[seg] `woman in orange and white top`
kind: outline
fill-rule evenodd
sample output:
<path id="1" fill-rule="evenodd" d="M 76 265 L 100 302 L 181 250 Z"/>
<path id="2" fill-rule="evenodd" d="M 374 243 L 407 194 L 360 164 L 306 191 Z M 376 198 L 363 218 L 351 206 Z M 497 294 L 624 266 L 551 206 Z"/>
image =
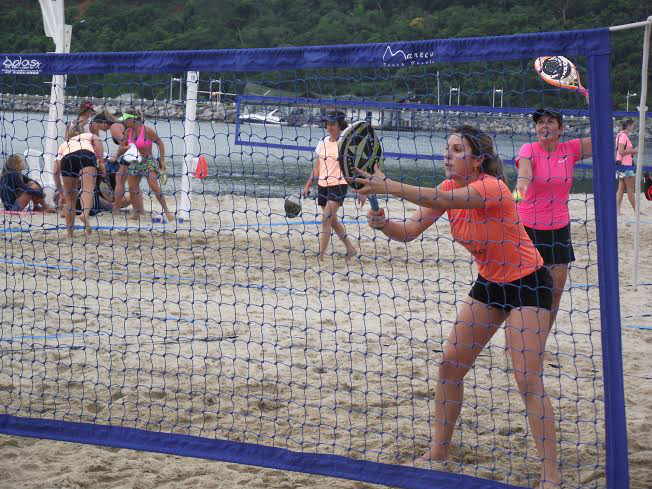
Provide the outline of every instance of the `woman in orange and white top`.
<path id="1" fill-rule="evenodd" d="M 313 170 L 305 185 L 303 192 L 304 197 L 308 197 L 313 182 L 318 179 L 318 205 L 323 208 L 322 221 L 322 227 L 319 240 L 319 260 L 322 261 L 329 243 L 332 229 L 343 242 L 347 251 L 347 258 L 355 255 L 356 249 L 349 238 L 343 225 L 338 219 L 337 212 L 342 205 L 346 197 L 348 185 L 341 173 L 338 158 L 339 151 L 338 146 L 338 140 L 343 130 L 348 126 L 343 111 L 332 111 L 322 119 L 326 124 L 326 129 L 329 135 L 320 141 L 315 151 L 316 157 Z"/>
<path id="2" fill-rule="evenodd" d="M 632 131 L 634 126 L 634 122 L 632 118 L 627 117 L 621 121 L 620 126 L 621 129 L 616 137 L 615 143 L 616 147 L 616 160 L 618 165 L 631 167 L 631 170 L 616 170 L 616 178 L 618 179 L 617 202 L 617 214 L 620 215 L 622 202 L 625 191 L 626 191 L 630 203 L 633 209 L 635 209 L 635 170 L 633 162 L 633 157 L 638 151 L 634 148 L 629 136 Z"/>
<path id="3" fill-rule="evenodd" d="M 90 213 L 92 208 L 95 191 L 95 183 L 98 172 L 98 166 L 103 166 L 103 148 L 100 138 L 92 132 L 78 133 L 74 129 L 69 135 L 69 139 L 60 145 L 55 163 L 55 182 L 64 205 L 67 236 L 69 240 L 73 238 L 74 223 L 76 215 L 76 205 L 79 182 L 81 178 L 81 192 L 82 214 L 80 218 L 84 224 L 87 236 L 93 233 L 90 224 Z M 90 125 L 92 131 L 94 126 L 104 125 L 104 121 L 94 121 Z M 62 184 L 59 177 L 63 180 Z"/>
<path id="4" fill-rule="evenodd" d="M 517 384 L 525 405 L 527 419 L 533 435 L 541 464 L 541 488 L 558 488 L 560 478 L 557 457 L 555 416 L 543 380 L 543 350 L 552 301 L 552 278 L 520 221 L 513 197 L 504 181 L 502 162 L 495 152 L 491 137 L 475 128 L 465 125 L 454 130 L 449 137 L 445 156 L 446 180 L 436 188 L 417 187 L 390 180 L 379 170 L 372 176 L 361 171 L 355 182 L 364 185 L 358 192 L 364 195 L 389 193 L 420 206 L 408 220 L 387 220 L 383 209 L 368 212 L 369 225 L 393 239 L 404 242 L 413 240 L 426 230 L 444 213 L 448 214 L 452 236 L 471 253 L 478 269 L 478 276 L 466 300 L 458 309 L 457 317 L 444 348 L 439 364 L 435 400 L 434 439 L 430 449 L 419 461 L 444 461 L 448 458 L 454 429 L 462 407 L 464 388 L 463 380 L 478 356 L 498 329 L 505 323 L 507 340 Z"/>

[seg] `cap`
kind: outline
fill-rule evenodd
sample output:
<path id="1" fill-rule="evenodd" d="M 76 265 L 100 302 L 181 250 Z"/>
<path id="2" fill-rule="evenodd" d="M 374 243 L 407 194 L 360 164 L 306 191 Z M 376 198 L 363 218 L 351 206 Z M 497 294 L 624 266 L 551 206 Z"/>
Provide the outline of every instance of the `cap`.
<path id="1" fill-rule="evenodd" d="M 345 114 L 341 111 L 331 111 L 321 118 L 322 122 L 332 122 L 330 123 L 338 122 L 345 119 Z"/>
<path id="2" fill-rule="evenodd" d="M 563 123 L 563 115 L 559 112 L 552 109 L 544 108 L 540 108 L 535 111 L 532 115 L 533 120 L 536 124 L 539 119 L 545 115 L 548 115 L 556 119 L 561 126 Z"/>
<path id="3" fill-rule="evenodd" d="M 119 122 L 123 122 L 129 119 L 134 119 L 138 120 L 141 118 L 137 115 L 126 112 L 123 112 L 121 116 L 116 120 Z"/>
<path id="4" fill-rule="evenodd" d="M 85 111 L 89 110 L 94 112 L 94 107 L 92 101 L 88 100 L 84 101 L 80 104 L 80 111 Z"/>

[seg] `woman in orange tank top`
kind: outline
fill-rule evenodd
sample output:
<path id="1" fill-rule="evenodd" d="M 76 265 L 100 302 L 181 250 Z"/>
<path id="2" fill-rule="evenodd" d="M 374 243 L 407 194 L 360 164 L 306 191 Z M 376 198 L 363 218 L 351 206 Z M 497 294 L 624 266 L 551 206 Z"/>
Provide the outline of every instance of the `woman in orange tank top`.
<path id="1" fill-rule="evenodd" d="M 471 252 L 478 269 L 478 276 L 465 302 L 458 306 L 457 318 L 450 332 L 439 363 L 435 400 L 434 438 L 430 450 L 415 462 L 420 464 L 448 460 L 453 433 L 463 402 L 464 378 L 481 352 L 499 328 L 506 322 L 506 335 L 517 385 L 525 405 L 527 417 L 541 462 L 541 488 L 558 488 L 560 477 L 557 456 L 555 417 L 551 403 L 545 391 L 543 379 L 543 348 L 552 300 L 552 281 L 542 259 L 519 220 L 514 200 L 503 178 L 502 163 L 494 150 L 491 137 L 471 126 L 463 126 L 454 130 L 448 140 L 445 161 L 447 179 L 436 188 L 417 187 L 390 180 L 379 170 L 372 176 L 362 171 L 355 182 L 364 185 L 358 192 L 364 195 L 388 193 L 419 205 L 419 209 L 406 220 L 387 220 L 383 209 L 368 212 L 369 225 L 395 240 L 406 242 L 415 239 L 434 223 L 444 212 L 448 214 L 453 238 Z"/>

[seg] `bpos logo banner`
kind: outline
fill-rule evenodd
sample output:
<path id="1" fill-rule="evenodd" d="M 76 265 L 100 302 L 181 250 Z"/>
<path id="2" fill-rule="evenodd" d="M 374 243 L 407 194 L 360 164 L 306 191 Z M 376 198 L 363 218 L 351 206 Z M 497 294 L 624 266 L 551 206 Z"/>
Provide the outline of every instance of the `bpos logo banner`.
<path id="1" fill-rule="evenodd" d="M 2 74 L 40 74 L 42 71 L 42 63 L 35 59 L 22 58 L 22 56 L 17 58 L 11 58 L 7 56 L 2 64 Z"/>

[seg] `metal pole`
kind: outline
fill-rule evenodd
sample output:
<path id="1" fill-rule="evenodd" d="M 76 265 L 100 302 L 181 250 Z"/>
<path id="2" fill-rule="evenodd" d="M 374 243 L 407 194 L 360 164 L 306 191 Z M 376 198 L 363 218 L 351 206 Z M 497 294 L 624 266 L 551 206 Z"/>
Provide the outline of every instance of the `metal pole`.
<path id="1" fill-rule="evenodd" d="M 630 29 L 634 28 L 645 27 L 647 26 L 649 22 L 649 17 L 648 20 L 640 22 L 620 25 L 614 26 L 609 27 L 609 30 L 613 32 L 616 31 Z"/>
<path id="2" fill-rule="evenodd" d="M 41 177 L 46 195 L 46 201 L 50 204 L 54 204 L 54 193 L 55 189 L 53 171 L 53 166 L 58 145 L 58 136 L 66 131 L 63 119 L 65 107 L 65 87 L 66 75 L 54 75 L 52 79 L 46 139 L 43 157 L 44 165 Z M 64 0 L 39 0 L 42 12 L 45 32 L 46 36 L 51 37 L 55 44 L 55 53 L 70 53 L 71 35 L 72 29 L 70 25 L 65 25 Z"/>
<path id="3" fill-rule="evenodd" d="M 641 76 L 641 87 L 640 102 L 638 107 L 639 113 L 639 131 L 637 161 L 636 177 L 635 184 L 636 206 L 635 233 L 634 248 L 633 271 L 633 285 L 635 289 L 638 287 L 639 279 L 639 261 L 640 239 L 640 223 L 641 183 L 645 141 L 644 139 L 645 131 L 645 119 L 647 107 L 645 104 L 647 95 L 648 71 L 648 66 L 650 51 L 650 38 L 652 30 L 652 15 L 647 20 L 647 24 L 645 28 L 643 48 L 643 58 Z"/>
<path id="4" fill-rule="evenodd" d="M 192 190 L 190 176 L 192 165 L 196 156 L 198 156 L 198 141 L 197 104 L 197 99 L 199 80 L 199 72 L 187 72 L 187 84 L 184 129 L 184 156 L 182 168 L 181 181 L 182 192 L 180 209 L 177 210 L 177 215 L 182 219 L 189 219 L 192 206 L 191 195 Z"/>

